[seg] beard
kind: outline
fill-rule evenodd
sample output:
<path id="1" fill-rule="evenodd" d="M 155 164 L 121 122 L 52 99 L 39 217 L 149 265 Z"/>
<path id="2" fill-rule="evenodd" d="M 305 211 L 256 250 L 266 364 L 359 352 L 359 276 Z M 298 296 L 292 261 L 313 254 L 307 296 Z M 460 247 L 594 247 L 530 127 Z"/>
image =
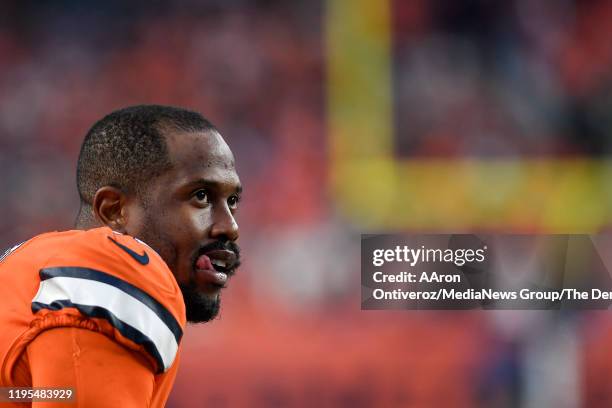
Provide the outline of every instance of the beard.
<path id="1" fill-rule="evenodd" d="M 218 315 L 220 308 L 220 294 L 212 295 L 207 295 L 199 292 L 196 286 L 192 284 L 187 285 L 179 285 L 180 289 L 182 293 L 186 309 L 186 318 L 189 323 L 203 323 L 213 320 Z"/>
<path id="2" fill-rule="evenodd" d="M 159 224 L 157 216 L 161 211 L 156 208 L 150 208 L 150 201 L 143 200 L 145 209 L 144 226 L 138 237 L 152 247 L 164 260 L 176 278 L 177 274 L 178 253 L 175 243 L 163 232 L 167 229 Z M 220 312 L 220 294 L 204 294 L 192 281 L 181 283 L 177 281 L 184 300 L 186 313 L 186 320 L 191 323 L 203 323 L 213 320 Z M 232 270 L 226 272 L 228 277 L 232 277 L 240 263 L 240 248 L 232 241 L 216 241 L 199 249 L 191 260 L 192 268 L 195 267 L 197 256 L 211 250 L 223 249 L 232 251 L 238 256 Z"/>
<path id="3" fill-rule="evenodd" d="M 218 314 L 220 310 L 220 293 L 213 295 L 204 293 L 192 282 L 184 284 L 179 284 L 183 297 L 186 308 L 186 318 L 189 323 L 203 323 L 213 320 Z M 236 259 L 230 270 L 222 270 L 229 278 L 235 275 L 236 269 L 240 264 L 240 249 L 236 243 L 231 241 L 219 240 L 208 244 L 200 248 L 194 255 L 192 259 L 193 268 L 195 269 L 197 260 L 200 255 L 205 255 L 207 252 L 215 250 L 228 250 L 234 252 Z"/>

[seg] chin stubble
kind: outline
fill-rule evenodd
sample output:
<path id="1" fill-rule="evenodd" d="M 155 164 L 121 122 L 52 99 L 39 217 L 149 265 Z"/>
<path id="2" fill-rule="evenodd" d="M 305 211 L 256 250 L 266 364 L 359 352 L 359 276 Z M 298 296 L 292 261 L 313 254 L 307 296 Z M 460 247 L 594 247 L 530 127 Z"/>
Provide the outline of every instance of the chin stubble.
<path id="1" fill-rule="evenodd" d="M 179 285 L 181 291 L 184 299 L 186 310 L 186 317 L 188 322 L 193 323 L 203 323 L 213 320 L 218 315 L 220 308 L 220 295 L 218 294 L 213 297 L 203 294 L 196 289 L 195 285 Z"/>

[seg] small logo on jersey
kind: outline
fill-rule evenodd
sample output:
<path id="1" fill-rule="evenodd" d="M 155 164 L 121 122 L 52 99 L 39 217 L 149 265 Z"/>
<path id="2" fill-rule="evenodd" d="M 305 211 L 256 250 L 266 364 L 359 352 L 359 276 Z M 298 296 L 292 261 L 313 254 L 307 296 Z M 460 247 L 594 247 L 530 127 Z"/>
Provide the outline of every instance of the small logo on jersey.
<path id="1" fill-rule="evenodd" d="M 134 259 L 138 262 L 143 265 L 147 265 L 149 263 L 149 259 L 148 254 L 144 250 L 142 256 L 131 249 L 123 245 L 115 240 L 109 236 L 108 238 L 115 244 L 120 248 L 126 252 Z"/>

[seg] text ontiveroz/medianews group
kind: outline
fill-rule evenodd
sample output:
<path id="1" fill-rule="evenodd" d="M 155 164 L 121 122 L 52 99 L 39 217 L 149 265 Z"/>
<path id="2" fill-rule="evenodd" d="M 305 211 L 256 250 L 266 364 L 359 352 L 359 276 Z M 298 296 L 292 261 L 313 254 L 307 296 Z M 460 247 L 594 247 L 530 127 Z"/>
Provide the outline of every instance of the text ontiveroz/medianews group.
<path id="1" fill-rule="evenodd" d="M 441 288 L 433 291 L 422 290 L 408 291 L 398 289 L 387 291 L 380 289 L 374 289 L 372 296 L 378 300 L 462 300 L 544 300 L 553 302 L 567 300 L 612 300 L 612 292 L 594 288 L 589 291 L 579 290 L 571 288 L 567 288 L 559 290 L 534 290 L 525 288 L 513 291 L 504 291 L 489 289 L 470 289 L 462 290 Z"/>

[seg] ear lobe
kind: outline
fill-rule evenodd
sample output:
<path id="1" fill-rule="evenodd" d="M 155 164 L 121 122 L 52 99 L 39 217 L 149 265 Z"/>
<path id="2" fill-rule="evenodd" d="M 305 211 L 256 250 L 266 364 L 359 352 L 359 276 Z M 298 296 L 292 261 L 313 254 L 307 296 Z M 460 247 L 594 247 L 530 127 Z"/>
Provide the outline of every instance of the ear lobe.
<path id="1" fill-rule="evenodd" d="M 124 233 L 126 221 L 125 213 L 126 195 L 120 190 L 111 186 L 104 186 L 97 190 L 93 202 L 93 210 L 96 217 L 101 223 L 116 231 Z"/>

